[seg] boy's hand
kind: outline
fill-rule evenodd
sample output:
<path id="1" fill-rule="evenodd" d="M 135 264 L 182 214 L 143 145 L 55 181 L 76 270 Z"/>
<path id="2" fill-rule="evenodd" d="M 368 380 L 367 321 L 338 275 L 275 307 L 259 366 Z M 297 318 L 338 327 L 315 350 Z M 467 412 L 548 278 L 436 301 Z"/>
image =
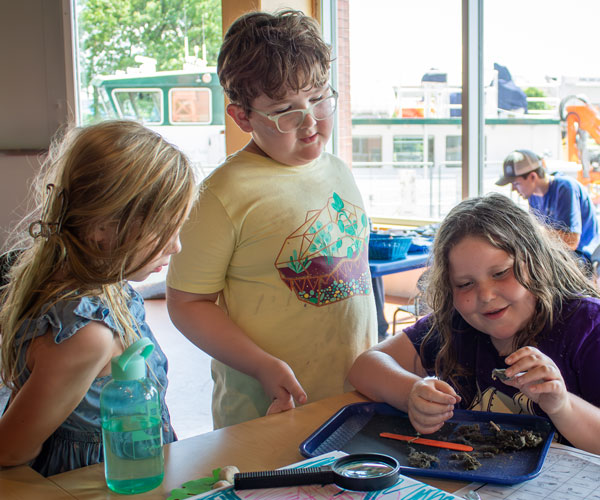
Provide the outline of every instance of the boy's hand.
<path id="1" fill-rule="evenodd" d="M 277 358 L 272 358 L 270 362 L 266 363 L 261 369 L 257 377 L 263 388 L 267 396 L 273 401 L 266 414 L 272 414 L 295 408 L 294 400 L 301 404 L 307 401 L 307 396 L 288 364 Z"/>
<path id="2" fill-rule="evenodd" d="M 553 360 L 534 347 L 529 346 L 519 349 L 507 357 L 505 361 L 510 367 L 506 369 L 505 375 L 513 378 L 503 383 L 517 388 L 533 401 L 539 404 L 540 408 L 550 416 L 560 411 L 568 402 L 569 396 L 562 375 Z"/>
<path id="3" fill-rule="evenodd" d="M 430 434 L 440 429 L 446 421 L 453 416 L 454 405 L 460 402 L 460 398 L 449 384 L 434 378 L 425 378 L 416 382 L 413 386 L 410 393 L 408 401 L 408 414 L 411 422 L 416 431 L 422 434 Z"/>
<path id="4" fill-rule="evenodd" d="M 295 408 L 294 400 L 291 394 L 287 393 L 287 397 L 285 399 L 277 398 L 273 400 L 273 401 L 267 410 L 266 415 L 269 415 L 284 412 Z"/>

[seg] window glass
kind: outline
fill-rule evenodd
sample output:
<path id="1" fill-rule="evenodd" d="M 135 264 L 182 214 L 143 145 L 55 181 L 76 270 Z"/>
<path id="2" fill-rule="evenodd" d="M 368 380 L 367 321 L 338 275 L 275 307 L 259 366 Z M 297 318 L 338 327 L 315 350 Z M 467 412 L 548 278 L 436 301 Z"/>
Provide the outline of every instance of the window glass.
<path id="1" fill-rule="evenodd" d="M 486 111 L 486 123 L 485 130 L 487 149 L 483 183 L 484 191 L 496 190 L 519 199 L 517 194 L 511 192 L 511 186 L 497 187 L 495 183 L 502 173 L 502 162 L 514 149 L 528 149 L 543 157 L 549 172 L 575 177 L 595 192 L 600 185 L 600 133 L 594 138 L 594 127 L 600 127 L 600 68 L 597 62 L 598 20 L 600 16 L 600 3 L 596 0 L 578 0 L 568 3 L 558 0 L 484 0 L 484 52 Z M 587 123 L 580 119 L 585 114 L 592 119 Z M 566 119 L 572 110 L 572 122 Z M 526 207 L 528 202 L 520 200 Z"/>
<path id="2" fill-rule="evenodd" d="M 393 136 L 393 162 L 408 164 L 412 166 L 422 166 L 425 160 L 423 138 L 419 137 Z M 409 166 L 407 165 L 398 165 L 401 166 Z"/>
<path id="3" fill-rule="evenodd" d="M 125 119 L 138 120 L 145 124 L 161 124 L 163 114 L 162 103 L 162 92 L 160 89 L 154 90 L 145 90 L 127 89 L 125 90 L 114 90 L 113 92 L 115 103 L 119 111 L 119 115 Z"/>
<path id="4" fill-rule="evenodd" d="M 357 167 L 362 162 L 381 162 L 382 156 L 381 145 L 382 141 L 381 137 L 360 137 L 354 136 L 352 139 L 352 158 L 353 162 Z"/>
<path id="5" fill-rule="evenodd" d="M 446 161 L 449 166 L 452 165 L 460 167 L 461 157 L 462 159 L 462 151 L 461 146 L 462 136 L 446 136 Z"/>
<path id="6" fill-rule="evenodd" d="M 394 0 L 378 0 L 375 4 L 359 0 L 349 0 L 350 63 L 353 149 L 353 168 L 360 157 L 359 168 L 352 169 L 370 217 L 439 219 L 461 199 L 461 169 L 450 163 L 449 156 L 460 158 L 461 136 L 461 4 L 461 0 L 423 0 L 419 2 L 406 2 Z M 379 136 L 381 141 L 380 160 L 370 159 L 365 154 L 362 140 L 366 136 Z M 446 141 L 448 136 L 458 138 L 458 142 Z"/>
<path id="7" fill-rule="evenodd" d="M 78 94 L 78 123 L 85 124 L 117 118 L 138 120 L 176 145 L 188 156 L 194 166 L 199 180 L 209 174 L 225 157 L 225 143 L 224 126 L 225 120 L 224 95 L 216 74 L 216 62 L 222 39 L 222 15 L 221 0 L 163 0 L 159 2 L 147 0 L 74 0 L 75 25 L 74 35 L 76 51 Z"/>
<path id="8" fill-rule="evenodd" d="M 211 91 L 208 89 L 194 89 L 186 88 L 184 89 L 174 89 L 170 91 L 170 109 L 171 115 L 169 120 L 173 123 L 211 123 Z"/>

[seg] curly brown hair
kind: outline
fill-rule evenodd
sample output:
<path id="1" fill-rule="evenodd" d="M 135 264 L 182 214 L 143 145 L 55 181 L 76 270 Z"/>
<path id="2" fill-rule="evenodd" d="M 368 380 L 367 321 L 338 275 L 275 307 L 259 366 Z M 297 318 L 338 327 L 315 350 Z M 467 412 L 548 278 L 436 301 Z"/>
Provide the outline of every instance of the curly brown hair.
<path id="1" fill-rule="evenodd" d="M 536 345 L 536 338 L 547 324 L 551 326 L 565 301 L 585 297 L 600 297 L 594 285 L 578 265 L 571 251 L 557 235 L 540 224 L 533 215 L 525 211 L 507 197 L 496 193 L 464 200 L 452 209 L 441 224 L 435 238 L 426 292 L 427 303 L 432 309 L 432 326 L 423 342 L 422 346 L 439 334 L 440 349 L 436 358 L 435 374 L 443 380 L 451 380 L 457 388 L 458 377 L 469 375 L 457 362 L 455 350 L 452 340 L 452 321 L 455 311 L 449 273 L 449 251 L 466 237 L 479 237 L 514 258 L 514 274 L 518 282 L 536 297 L 537 301 L 533 316 L 524 329 L 515 335 L 513 345 L 514 350 L 527 345 Z"/>
<path id="2" fill-rule="evenodd" d="M 331 49 L 322 39 L 318 22 L 298 10 L 284 10 L 272 14 L 264 12 L 251 12 L 243 15 L 236 20 L 227 31 L 218 57 L 217 70 L 221 84 L 230 101 L 242 107 L 249 114 L 253 99 L 263 94 L 274 100 L 281 99 L 289 89 L 297 91 L 325 85 L 329 78 L 329 71 L 331 60 Z"/>

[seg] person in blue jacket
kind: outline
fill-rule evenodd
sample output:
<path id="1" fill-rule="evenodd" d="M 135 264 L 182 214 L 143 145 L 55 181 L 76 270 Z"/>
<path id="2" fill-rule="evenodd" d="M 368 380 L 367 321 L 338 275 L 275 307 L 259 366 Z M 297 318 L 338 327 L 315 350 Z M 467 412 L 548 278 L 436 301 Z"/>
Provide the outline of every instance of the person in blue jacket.
<path id="1" fill-rule="evenodd" d="M 512 189 L 518 192 L 523 198 L 528 200 L 530 211 L 536 215 L 540 221 L 556 231 L 571 250 L 584 259 L 586 265 L 591 265 L 591 258 L 594 251 L 600 244 L 599 226 L 595 208 L 588 192 L 584 186 L 573 178 L 556 173 L 551 175 L 547 173 L 544 160 L 534 152 L 524 149 L 512 151 L 503 161 L 503 176 L 495 183 L 500 186 L 512 183 Z"/>

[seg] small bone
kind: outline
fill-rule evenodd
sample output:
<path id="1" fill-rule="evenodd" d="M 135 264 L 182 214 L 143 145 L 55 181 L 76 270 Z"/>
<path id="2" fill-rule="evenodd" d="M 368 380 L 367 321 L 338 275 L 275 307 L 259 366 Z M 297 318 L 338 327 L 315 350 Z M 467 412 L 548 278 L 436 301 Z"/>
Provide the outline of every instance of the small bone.
<path id="1" fill-rule="evenodd" d="M 506 375 L 505 373 L 506 369 L 499 369 L 495 368 L 497 369 L 493 369 L 492 374 L 492 376 L 491 374 L 493 380 L 500 379 L 498 380 L 504 381 L 511 380 L 511 378 L 507 376 Z"/>
<path id="2" fill-rule="evenodd" d="M 492 421 L 490 421 L 490 426 L 497 432 L 499 432 L 501 430 L 499 426 Z"/>

